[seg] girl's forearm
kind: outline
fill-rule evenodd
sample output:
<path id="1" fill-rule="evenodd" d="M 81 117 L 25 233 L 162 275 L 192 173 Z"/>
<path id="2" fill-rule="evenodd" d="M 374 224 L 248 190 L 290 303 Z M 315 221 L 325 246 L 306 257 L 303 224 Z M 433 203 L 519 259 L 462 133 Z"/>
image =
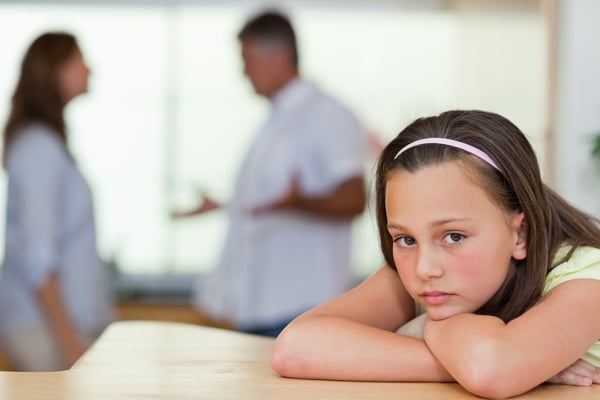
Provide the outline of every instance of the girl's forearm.
<path id="1" fill-rule="evenodd" d="M 510 397 L 528 390 L 531 386 L 521 385 L 516 372 L 511 366 L 515 354 L 505 340 L 506 324 L 497 317 L 471 314 L 462 314 L 440 321 L 430 321 L 426 323 L 424 333 L 425 342 L 435 356 L 461 385 L 473 393 L 485 397 Z"/>
<path id="2" fill-rule="evenodd" d="M 276 341 L 272 356 L 272 367 L 282 376 L 298 378 L 369 381 L 452 381 L 453 379 L 429 350 L 423 340 L 416 339 L 337 317 L 323 316 L 312 316 L 305 318 L 299 318 L 287 328 Z"/>

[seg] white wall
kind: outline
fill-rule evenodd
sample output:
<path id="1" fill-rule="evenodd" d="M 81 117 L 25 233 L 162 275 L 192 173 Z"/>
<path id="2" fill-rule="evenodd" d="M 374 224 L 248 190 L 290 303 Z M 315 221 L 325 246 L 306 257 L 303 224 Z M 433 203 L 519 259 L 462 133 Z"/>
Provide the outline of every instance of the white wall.
<path id="1" fill-rule="evenodd" d="M 554 188 L 572 203 L 595 216 L 600 216 L 600 161 L 591 160 L 591 135 L 600 131 L 600 46 L 598 42 L 600 35 L 600 0 L 557 0 L 557 49 L 556 98 L 554 121 L 553 166 Z"/>

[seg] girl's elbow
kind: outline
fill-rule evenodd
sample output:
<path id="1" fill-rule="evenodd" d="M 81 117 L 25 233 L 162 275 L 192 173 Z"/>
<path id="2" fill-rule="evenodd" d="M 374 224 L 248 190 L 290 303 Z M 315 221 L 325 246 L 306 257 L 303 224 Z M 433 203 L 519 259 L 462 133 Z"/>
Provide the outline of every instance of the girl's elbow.
<path id="1" fill-rule="evenodd" d="M 458 372 L 455 377 L 458 382 L 468 391 L 478 396 L 486 398 L 502 399 L 515 396 L 528 390 L 519 386 L 520 380 L 511 375 L 511 371 L 507 371 L 506 365 L 502 362 L 504 356 L 501 352 L 501 348 L 494 340 L 487 343 L 481 343 L 472 347 L 470 353 L 465 355 L 463 364 L 458 368 Z"/>
<path id="2" fill-rule="evenodd" d="M 503 380 L 493 374 L 488 374 L 480 373 L 475 376 L 462 379 L 457 381 L 468 391 L 473 394 L 480 397 L 494 399 L 504 399 L 521 393 L 519 392 L 515 392 L 510 386 L 510 382 L 503 381 Z"/>
<path id="3" fill-rule="evenodd" d="M 278 338 L 275 342 L 271 355 L 271 366 L 274 371 L 281 376 L 289 376 L 289 371 L 290 359 L 294 357 L 290 357 L 290 353 L 286 345 Z"/>
<path id="4" fill-rule="evenodd" d="M 513 387 L 510 382 L 503 381 L 505 382 L 495 381 L 497 382 L 479 382 L 478 385 L 471 387 L 464 386 L 466 390 L 475 395 L 480 397 L 492 399 L 505 399 L 513 397 L 522 394 L 533 388 L 523 389 L 518 389 Z"/>
<path id="5" fill-rule="evenodd" d="M 291 336 L 294 336 L 293 332 L 286 331 L 282 332 L 276 340 L 271 355 L 271 366 L 273 370 L 281 376 L 288 377 L 302 378 L 304 374 L 303 361 L 301 347 Z"/>

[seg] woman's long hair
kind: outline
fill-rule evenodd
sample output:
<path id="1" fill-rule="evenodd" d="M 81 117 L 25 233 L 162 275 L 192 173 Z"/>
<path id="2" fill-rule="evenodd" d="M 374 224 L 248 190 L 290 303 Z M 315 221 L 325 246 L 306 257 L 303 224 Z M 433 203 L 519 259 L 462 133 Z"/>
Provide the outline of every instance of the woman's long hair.
<path id="1" fill-rule="evenodd" d="M 50 127 L 66 146 L 65 124 L 63 114 L 65 105 L 59 91 L 58 80 L 58 69 L 79 49 L 75 37 L 71 34 L 57 32 L 59 33 L 46 33 L 35 39 L 26 52 L 21 66 L 19 79 L 12 97 L 12 106 L 4 130 L 3 165 L 6 166 L 6 155 L 8 149 L 18 134 L 21 126 L 30 121 L 40 122 Z"/>

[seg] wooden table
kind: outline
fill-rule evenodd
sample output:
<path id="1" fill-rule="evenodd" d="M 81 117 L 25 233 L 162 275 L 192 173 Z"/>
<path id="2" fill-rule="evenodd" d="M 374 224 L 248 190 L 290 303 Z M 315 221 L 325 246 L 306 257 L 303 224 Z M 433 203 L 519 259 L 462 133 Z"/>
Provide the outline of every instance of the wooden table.
<path id="1" fill-rule="evenodd" d="M 0 373 L 0 399 L 60 399 L 64 400 L 125 399 L 167 399 L 171 400 L 194 399 L 346 399 L 477 399 L 455 384 L 346 382 L 286 379 L 278 376 L 271 370 L 269 361 L 273 340 L 215 328 L 168 322 L 123 321 L 112 324 L 86 354 L 68 371 L 45 373 L 7 372 Z M 573 387 L 557 385 L 544 385 L 518 398 L 523 399 L 600 399 L 600 384 L 589 387 Z"/>

